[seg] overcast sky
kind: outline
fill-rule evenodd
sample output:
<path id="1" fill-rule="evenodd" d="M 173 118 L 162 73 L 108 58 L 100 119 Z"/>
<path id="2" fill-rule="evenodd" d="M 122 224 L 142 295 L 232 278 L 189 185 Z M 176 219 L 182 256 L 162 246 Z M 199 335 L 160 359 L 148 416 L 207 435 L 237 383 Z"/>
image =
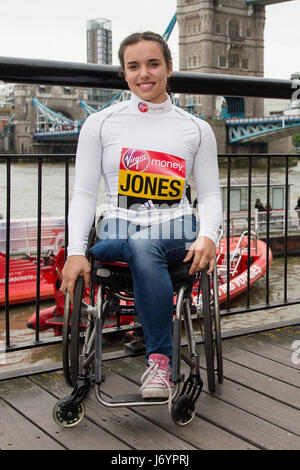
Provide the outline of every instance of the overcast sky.
<path id="1" fill-rule="evenodd" d="M 176 10 L 176 0 L 2 0 L 0 7 L 0 56 L 47 59 L 77 62 L 86 62 L 86 24 L 87 20 L 100 17 L 108 18 L 112 21 L 113 41 L 113 63 L 117 64 L 117 51 L 120 41 L 127 35 L 135 31 L 152 30 L 162 35 Z M 294 0 L 266 7 L 265 46 L 265 77 L 272 78 L 289 79 L 292 72 L 300 72 L 300 30 L 299 26 L 300 12 L 300 0 Z M 175 69 L 178 69 L 178 30 L 176 25 L 168 42 L 174 58 Z"/>

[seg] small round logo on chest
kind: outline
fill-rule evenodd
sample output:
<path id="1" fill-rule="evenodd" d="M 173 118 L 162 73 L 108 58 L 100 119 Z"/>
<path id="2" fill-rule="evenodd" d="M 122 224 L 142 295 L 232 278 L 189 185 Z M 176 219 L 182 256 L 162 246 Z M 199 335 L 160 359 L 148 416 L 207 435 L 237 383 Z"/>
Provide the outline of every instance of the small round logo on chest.
<path id="1" fill-rule="evenodd" d="M 139 102 L 138 107 L 139 111 L 144 113 L 148 111 L 149 109 L 149 107 L 147 103 L 143 102 Z"/>

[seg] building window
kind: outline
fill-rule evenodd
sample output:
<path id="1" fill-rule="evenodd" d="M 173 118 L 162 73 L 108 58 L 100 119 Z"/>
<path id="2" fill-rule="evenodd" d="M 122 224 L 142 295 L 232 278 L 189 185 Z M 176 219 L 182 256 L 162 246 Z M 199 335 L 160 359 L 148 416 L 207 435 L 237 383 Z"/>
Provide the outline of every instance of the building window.
<path id="1" fill-rule="evenodd" d="M 228 24 L 228 33 L 230 37 L 234 39 L 239 37 L 239 25 L 238 21 L 234 20 L 230 20 Z"/>
<path id="2" fill-rule="evenodd" d="M 229 67 L 232 68 L 239 68 L 239 55 L 237 54 L 230 54 L 229 57 Z"/>
<path id="3" fill-rule="evenodd" d="M 242 58 L 242 69 L 246 70 L 249 69 L 249 63 L 248 58 L 244 58 L 243 60 Z"/>
<path id="4" fill-rule="evenodd" d="M 218 23 L 216 23 L 215 26 L 215 32 L 218 34 L 222 33 L 221 32 L 221 25 Z"/>
<path id="5" fill-rule="evenodd" d="M 222 55 L 223 56 L 219 56 L 219 67 L 226 67 L 226 57 Z"/>
<path id="6" fill-rule="evenodd" d="M 246 28 L 246 36 L 247 38 L 251 38 L 252 37 L 251 34 L 251 29 L 250 28 Z"/>

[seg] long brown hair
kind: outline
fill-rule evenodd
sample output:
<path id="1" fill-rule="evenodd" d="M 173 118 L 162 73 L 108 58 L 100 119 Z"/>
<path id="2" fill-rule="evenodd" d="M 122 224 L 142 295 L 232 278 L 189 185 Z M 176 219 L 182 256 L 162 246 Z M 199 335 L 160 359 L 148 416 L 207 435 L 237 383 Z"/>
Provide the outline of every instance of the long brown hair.
<path id="1" fill-rule="evenodd" d="M 172 62 L 171 52 L 166 42 L 161 35 L 158 34 L 151 31 L 145 31 L 147 32 L 134 33 L 126 37 L 120 44 L 118 52 L 118 56 L 120 64 L 119 74 L 123 79 L 124 77 L 125 66 L 124 61 L 124 53 L 127 46 L 135 44 L 143 40 L 150 41 L 154 41 L 158 43 L 161 48 L 168 70 Z M 171 94 L 170 93 L 170 89 L 167 80 L 167 93 Z"/>

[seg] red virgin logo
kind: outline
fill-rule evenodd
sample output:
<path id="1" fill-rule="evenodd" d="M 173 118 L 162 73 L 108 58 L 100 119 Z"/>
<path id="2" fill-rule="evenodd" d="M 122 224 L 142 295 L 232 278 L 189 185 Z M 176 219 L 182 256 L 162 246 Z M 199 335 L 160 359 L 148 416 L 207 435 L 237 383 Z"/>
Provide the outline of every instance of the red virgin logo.
<path id="1" fill-rule="evenodd" d="M 141 172 L 146 170 L 150 162 L 150 157 L 147 151 L 143 150 L 131 149 L 127 149 L 123 156 L 123 163 L 124 167 L 128 170 L 140 171 Z"/>
<path id="2" fill-rule="evenodd" d="M 138 107 L 139 111 L 144 113 L 148 111 L 149 109 L 149 107 L 147 103 L 143 102 L 139 102 Z"/>

